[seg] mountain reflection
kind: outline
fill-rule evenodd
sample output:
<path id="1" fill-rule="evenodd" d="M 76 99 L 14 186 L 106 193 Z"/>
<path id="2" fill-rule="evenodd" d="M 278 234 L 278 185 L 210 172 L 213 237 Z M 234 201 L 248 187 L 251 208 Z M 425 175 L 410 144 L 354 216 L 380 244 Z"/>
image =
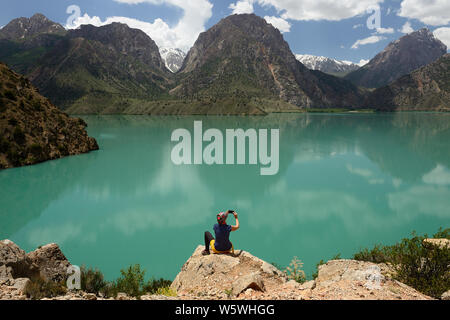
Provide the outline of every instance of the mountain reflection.
<path id="1" fill-rule="evenodd" d="M 276 114 L 265 117 L 155 117 L 133 116 L 86 116 L 89 134 L 97 138 L 101 149 L 97 152 L 45 163 L 37 166 L 0 171 L 0 238 L 9 238 L 30 249 L 48 242 L 59 242 L 74 260 L 101 267 L 107 259 L 111 263 L 103 267 L 117 270 L 130 262 L 151 265 L 155 273 L 172 276 L 183 260 L 202 240 L 201 233 L 213 223 L 218 210 L 236 209 L 240 214 L 245 231 L 235 234 L 236 239 L 267 259 L 286 261 L 301 250 L 303 259 L 313 261 L 319 253 L 313 250 L 334 254 L 337 246 L 350 249 L 382 240 L 396 239 L 414 229 L 425 232 L 438 226 L 446 226 L 450 220 L 450 152 L 448 145 L 450 134 L 450 114 L 399 113 L 395 114 Z M 193 131 L 193 120 L 202 120 L 204 129 L 251 128 L 280 128 L 280 171 L 276 176 L 259 176 L 259 165 L 213 166 L 174 166 L 169 156 L 174 145 L 170 140 L 171 132 L 179 127 Z M 184 253 L 167 258 L 175 264 L 168 270 L 164 261 L 156 262 L 149 257 L 166 250 L 176 250 Z M 111 249 L 123 247 L 126 253 L 112 262 L 106 258 Z M 283 250 L 276 249 L 286 241 L 290 241 Z"/>

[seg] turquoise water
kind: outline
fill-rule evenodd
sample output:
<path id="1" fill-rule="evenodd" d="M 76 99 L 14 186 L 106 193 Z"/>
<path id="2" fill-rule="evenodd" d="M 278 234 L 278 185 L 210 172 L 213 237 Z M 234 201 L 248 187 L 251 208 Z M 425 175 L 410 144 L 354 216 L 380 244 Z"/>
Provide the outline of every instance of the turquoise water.
<path id="1" fill-rule="evenodd" d="M 117 277 L 121 268 L 138 263 L 146 269 L 148 275 L 173 279 L 198 244 L 202 243 L 204 230 L 212 230 L 216 212 L 235 208 L 240 215 L 241 229 L 231 235 L 236 248 L 249 251 L 267 261 L 286 266 L 295 255 L 305 263 L 305 270 L 309 276 L 318 261 L 341 253 L 343 257 L 349 257 L 360 248 L 380 243 L 391 244 L 414 231 L 432 234 L 440 227 L 450 227 L 450 114 L 403 113 L 399 114 L 327 114 L 273 115 L 266 117 L 193 117 L 89 116 L 84 118 L 89 125 L 89 134 L 96 138 L 102 150 L 97 152 L 0 172 L 0 239 L 9 238 L 28 251 L 48 242 L 57 242 L 73 264 L 99 267 L 110 280 Z M 280 170 L 276 176 L 261 176 L 256 165 L 214 166 L 175 166 L 170 159 L 171 149 L 175 144 L 170 141 L 172 130 L 179 128 L 192 129 L 194 120 L 203 120 L 203 128 L 280 128 Z"/>

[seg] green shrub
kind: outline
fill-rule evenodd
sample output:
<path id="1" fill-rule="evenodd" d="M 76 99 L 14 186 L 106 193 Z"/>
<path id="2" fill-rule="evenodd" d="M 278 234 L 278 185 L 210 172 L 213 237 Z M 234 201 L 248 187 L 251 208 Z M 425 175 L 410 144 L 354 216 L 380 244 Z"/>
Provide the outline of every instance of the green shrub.
<path id="1" fill-rule="evenodd" d="M 17 126 L 16 126 L 13 132 L 14 140 L 19 144 L 24 144 L 25 142 L 25 135 L 21 128 Z"/>
<path id="2" fill-rule="evenodd" d="M 152 278 L 144 285 L 143 290 L 145 293 L 154 294 L 158 294 L 158 290 L 162 288 L 166 288 L 171 286 L 170 285 L 172 284 L 172 281 L 163 279 L 162 278 L 158 280 Z"/>
<path id="3" fill-rule="evenodd" d="M 86 292 L 93 293 L 97 295 L 101 293 L 106 294 L 108 291 L 108 282 L 104 280 L 103 274 L 97 269 L 87 268 L 85 266 L 81 266 L 81 289 Z"/>
<path id="4" fill-rule="evenodd" d="M 30 280 L 30 281 L 26 286 L 24 292 L 27 297 L 33 300 L 39 300 L 45 298 L 51 298 L 63 295 L 67 293 L 67 289 L 63 283 L 57 283 L 43 279 L 42 277 L 37 277 Z"/>
<path id="5" fill-rule="evenodd" d="M 364 249 L 354 255 L 354 260 L 367 261 L 377 263 L 386 263 L 391 264 L 395 271 L 394 278 L 410 286 L 423 293 L 432 297 L 439 298 L 442 294 L 450 289 L 450 271 L 448 266 L 450 265 L 450 248 L 440 248 L 436 246 L 426 247 L 423 244 L 423 240 L 429 237 L 427 235 L 419 236 L 413 231 L 411 238 L 402 239 L 401 242 L 390 246 L 377 245 L 371 250 Z M 449 238 L 450 229 L 443 230 L 441 229 L 432 238 Z"/>
<path id="6" fill-rule="evenodd" d="M 42 146 L 39 144 L 33 144 L 29 147 L 29 151 L 32 155 L 37 156 L 41 155 L 41 154 L 43 150 Z"/>
<path id="7" fill-rule="evenodd" d="M 9 151 L 10 145 L 9 141 L 5 140 L 7 139 L 0 138 L 0 153 L 7 153 Z"/>
<path id="8" fill-rule="evenodd" d="M 137 265 L 129 266 L 127 270 L 121 269 L 121 276 L 116 280 L 114 284 L 114 288 L 117 293 L 120 292 L 126 293 L 128 295 L 134 297 L 138 297 L 143 294 L 144 278 L 145 274 L 145 270 L 141 270 L 140 265 L 136 264 Z"/>
<path id="9" fill-rule="evenodd" d="M 161 295 L 169 297 L 175 297 L 177 296 L 177 292 L 169 287 L 170 286 L 168 286 L 159 288 L 158 289 L 156 293 L 157 295 Z"/>
<path id="10" fill-rule="evenodd" d="M 4 93 L 4 97 L 10 100 L 15 101 L 17 100 L 16 94 L 11 90 L 6 90 Z"/>

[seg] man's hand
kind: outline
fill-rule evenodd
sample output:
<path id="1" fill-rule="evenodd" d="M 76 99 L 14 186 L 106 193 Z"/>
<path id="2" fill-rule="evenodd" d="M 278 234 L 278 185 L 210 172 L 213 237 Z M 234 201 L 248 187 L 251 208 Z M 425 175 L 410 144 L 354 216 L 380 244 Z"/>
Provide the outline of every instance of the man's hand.
<path id="1" fill-rule="evenodd" d="M 237 216 L 237 212 L 234 211 L 232 212 L 235 218 L 237 218 L 238 214 Z"/>

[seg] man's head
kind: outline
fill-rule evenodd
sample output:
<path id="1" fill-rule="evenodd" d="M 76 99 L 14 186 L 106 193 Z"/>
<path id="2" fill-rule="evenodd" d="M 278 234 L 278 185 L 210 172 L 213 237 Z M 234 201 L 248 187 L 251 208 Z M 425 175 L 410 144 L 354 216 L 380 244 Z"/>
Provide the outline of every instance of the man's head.
<path id="1" fill-rule="evenodd" d="M 218 214 L 217 215 L 217 220 L 219 224 L 226 224 L 226 220 L 228 215 L 228 212 L 222 212 Z"/>

